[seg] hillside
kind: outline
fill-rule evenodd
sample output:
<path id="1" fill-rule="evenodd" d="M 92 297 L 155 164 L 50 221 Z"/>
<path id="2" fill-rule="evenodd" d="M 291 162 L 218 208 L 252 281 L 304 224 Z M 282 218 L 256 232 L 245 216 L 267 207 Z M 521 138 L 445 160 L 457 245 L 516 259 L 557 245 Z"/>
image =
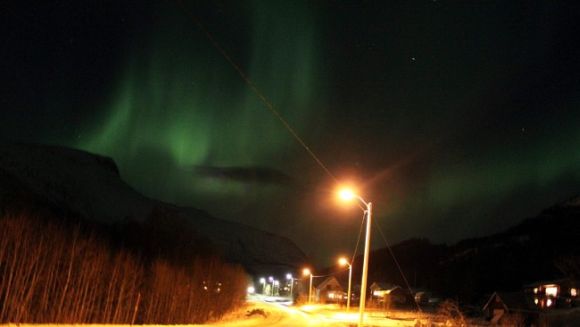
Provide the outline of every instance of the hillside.
<path id="1" fill-rule="evenodd" d="M 391 248 L 411 286 L 430 290 L 441 296 L 454 298 L 471 303 L 480 301 L 484 295 L 497 290 L 506 291 L 518 290 L 528 283 L 540 280 L 548 280 L 563 277 L 579 277 L 580 239 L 580 198 L 577 197 L 551 207 L 541 212 L 538 216 L 526 219 L 520 223 L 502 232 L 485 237 L 464 240 L 452 245 L 440 244 L 432 244 L 428 239 L 410 239 L 392 246 Z M 383 247 L 371 252 L 369 275 L 369 282 L 379 281 L 401 285 L 405 284 L 389 250 Z M 357 256 L 354 266 L 354 274 L 360 276 L 362 257 Z"/>
<path id="2" fill-rule="evenodd" d="M 163 248 L 162 240 L 174 242 L 178 237 L 186 241 L 200 241 L 209 243 L 214 251 L 221 253 L 227 260 L 241 264 L 250 272 L 284 273 L 288 270 L 297 268 L 306 261 L 304 254 L 291 240 L 241 224 L 218 219 L 199 209 L 179 207 L 143 196 L 123 181 L 115 164 L 112 159 L 64 147 L 26 144 L 0 144 L 0 210 L 21 210 L 29 207 L 42 208 L 61 215 L 113 227 L 119 233 L 118 237 L 130 237 L 134 244 L 143 244 L 144 240 L 135 240 L 144 237 L 136 231 L 149 231 L 148 237 L 155 239 L 147 243 L 151 247 L 157 244 Z"/>

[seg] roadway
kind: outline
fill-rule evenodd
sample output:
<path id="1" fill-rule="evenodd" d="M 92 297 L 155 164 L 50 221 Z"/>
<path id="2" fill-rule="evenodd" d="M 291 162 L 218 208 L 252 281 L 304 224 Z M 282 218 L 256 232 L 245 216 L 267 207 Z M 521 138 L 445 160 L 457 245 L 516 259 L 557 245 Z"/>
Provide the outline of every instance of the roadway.
<path id="1" fill-rule="evenodd" d="M 334 305 L 322 305 L 318 304 L 297 306 L 293 306 L 286 299 L 282 298 L 258 296 L 253 296 L 248 299 L 247 306 L 237 312 L 232 314 L 218 322 L 211 324 L 212 326 L 221 327 L 227 327 L 240 326 L 244 327 L 259 326 L 273 326 L 282 327 L 305 326 L 356 326 L 358 322 L 358 313 L 354 307 L 350 313 L 345 312 L 344 309 Z M 415 326 L 416 322 L 414 319 L 404 320 L 395 320 L 386 318 L 380 315 L 374 315 L 370 314 L 365 317 L 365 326 Z M 257 313 L 248 317 L 247 313 L 253 310 Z M 265 316 L 259 313 L 265 313 Z"/>

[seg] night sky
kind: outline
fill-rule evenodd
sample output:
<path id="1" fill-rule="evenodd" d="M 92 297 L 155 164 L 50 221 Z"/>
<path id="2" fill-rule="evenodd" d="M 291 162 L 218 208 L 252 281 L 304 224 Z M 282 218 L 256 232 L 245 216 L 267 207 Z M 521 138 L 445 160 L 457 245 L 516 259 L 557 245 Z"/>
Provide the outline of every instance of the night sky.
<path id="1" fill-rule="evenodd" d="M 436 242 L 449 242 L 499 231 L 551 205 L 580 193 L 580 7 L 573 2 L 541 1 L 224 1 L 48 1 L 35 4 L 9 0 L 0 12 L 1 139 L 63 145 L 109 156 L 118 163 L 123 179 L 145 195 L 176 204 L 204 209 L 217 217 L 240 222 L 291 238 L 320 265 L 331 262 L 339 254 L 352 254 L 363 214 L 357 207 L 338 206 L 334 197 L 335 180 L 307 153 L 269 110 L 210 40 L 198 21 L 260 90 L 339 181 L 358 183 L 361 196 L 374 203 L 375 217 L 391 243 L 412 237 L 426 237 Z M 376 233 L 374 247 L 385 246 Z"/>

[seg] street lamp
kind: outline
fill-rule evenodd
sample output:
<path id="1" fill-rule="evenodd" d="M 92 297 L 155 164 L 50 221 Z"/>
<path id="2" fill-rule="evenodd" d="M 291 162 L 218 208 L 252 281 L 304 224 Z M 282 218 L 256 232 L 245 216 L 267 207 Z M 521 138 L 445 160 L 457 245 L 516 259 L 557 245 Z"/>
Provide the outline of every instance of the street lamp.
<path id="1" fill-rule="evenodd" d="M 273 283 L 273 287 L 272 294 L 273 292 L 272 296 L 277 295 L 279 295 L 279 282 L 278 280 L 274 280 Z M 275 292 L 273 291 L 276 290 Z"/>
<path id="2" fill-rule="evenodd" d="M 362 326 L 365 307 L 366 295 L 366 291 L 368 271 L 368 265 L 370 246 L 371 216 L 372 218 L 372 203 L 364 201 L 364 199 L 358 195 L 352 190 L 347 188 L 344 188 L 338 192 L 340 197 L 343 201 L 350 201 L 355 198 L 359 200 L 363 204 L 365 208 L 363 211 L 367 218 L 366 227 L 365 245 L 362 272 L 361 288 L 360 293 L 359 316 L 359 327 Z"/>
<path id="3" fill-rule="evenodd" d="M 349 270 L 348 284 L 347 301 L 347 312 L 348 312 L 350 308 L 351 292 L 352 269 L 352 266 L 345 257 L 340 257 L 338 263 L 340 264 L 339 265 L 343 266 L 347 265 Z"/>
<path id="4" fill-rule="evenodd" d="M 270 289 L 270 296 L 273 296 L 273 292 L 274 282 L 273 284 L 274 278 L 271 276 L 269 276 L 268 280 L 272 285 Z"/>
<path id="5" fill-rule="evenodd" d="M 292 274 L 288 273 L 286 275 L 286 279 L 289 280 L 290 280 L 290 298 L 293 299 L 293 288 L 294 280 L 292 276 Z"/>
<path id="6" fill-rule="evenodd" d="M 266 283 L 266 279 L 262 277 L 261 279 L 260 277 L 260 281 L 259 279 L 261 286 L 262 284 L 262 295 L 265 295 L 265 289 Z"/>
<path id="7" fill-rule="evenodd" d="M 304 268 L 303 271 L 303 276 L 309 276 L 309 282 L 310 280 L 309 286 L 308 299 L 308 303 L 311 304 L 312 288 L 313 277 L 312 273 L 309 268 Z"/>

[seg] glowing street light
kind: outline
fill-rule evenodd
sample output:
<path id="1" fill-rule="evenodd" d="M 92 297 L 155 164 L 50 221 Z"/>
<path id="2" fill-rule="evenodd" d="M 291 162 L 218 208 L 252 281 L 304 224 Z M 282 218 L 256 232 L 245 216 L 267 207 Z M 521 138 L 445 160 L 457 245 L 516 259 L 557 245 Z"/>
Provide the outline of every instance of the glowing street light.
<path id="1" fill-rule="evenodd" d="M 279 280 L 274 280 L 273 283 L 272 296 L 274 296 L 274 294 L 279 295 Z"/>
<path id="2" fill-rule="evenodd" d="M 259 279 L 261 286 L 262 284 L 262 295 L 265 295 L 266 281 L 266 279 L 262 277 L 261 279 L 260 277 L 260 281 Z"/>
<path id="3" fill-rule="evenodd" d="M 292 300 L 293 298 L 293 289 L 294 279 L 292 275 L 293 274 L 287 273 L 286 275 L 286 279 L 290 281 L 290 296 Z"/>
<path id="4" fill-rule="evenodd" d="M 344 188 L 339 191 L 339 197 L 344 201 L 350 201 L 356 196 L 354 192 L 349 188 Z"/>
<path id="5" fill-rule="evenodd" d="M 367 281 L 368 271 L 368 264 L 370 248 L 370 235 L 371 227 L 372 207 L 372 203 L 364 201 L 364 199 L 355 193 L 352 189 L 348 188 L 344 188 L 339 191 L 339 197 L 344 201 L 350 201 L 355 198 L 359 200 L 363 204 L 365 208 L 363 211 L 367 218 L 366 227 L 365 245 L 362 272 L 361 288 L 360 293 L 359 316 L 359 327 L 363 324 L 365 306 L 366 296 Z"/>
<path id="6" fill-rule="evenodd" d="M 347 312 L 348 312 L 350 308 L 351 292 L 352 269 L 352 266 L 345 257 L 341 257 L 338 261 L 339 265 L 344 266 L 348 266 L 349 272 L 348 283 L 347 302 Z"/>
<path id="7" fill-rule="evenodd" d="M 310 281 L 309 285 L 308 302 L 310 304 L 311 304 L 312 288 L 313 277 L 312 273 L 309 268 L 304 268 L 303 271 L 303 276 L 309 276 L 309 281 Z"/>
<path id="8" fill-rule="evenodd" d="M 269 275 L 268 280 L 272 285 L 270 289 L 270 296 L 273 296 L 273 291 L 274 285 L 273 281 L 274 283 L 274 279 L 271 275 L 270 277 Z"/>

